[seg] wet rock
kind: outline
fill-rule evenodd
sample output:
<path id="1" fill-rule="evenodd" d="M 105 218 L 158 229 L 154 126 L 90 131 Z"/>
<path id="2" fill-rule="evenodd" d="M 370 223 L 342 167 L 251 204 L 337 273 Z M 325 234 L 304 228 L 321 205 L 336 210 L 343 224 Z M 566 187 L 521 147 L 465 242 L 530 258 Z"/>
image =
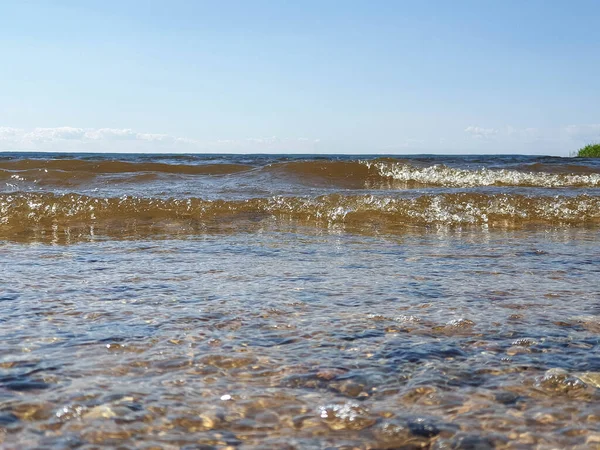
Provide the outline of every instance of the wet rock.
<path id="1" fill-rule="evenodd" d="M 578 373 L 574 374 L 574 375 L 585 383 L 600 389 L 600 372 L 584 372 L 582 373 Z"/>
<path id="2" fill-rule="evenodd" d="M 385 333 L 379 330 L 371 329 L 372 330 L 367 330 L 356 333 L 350 334 L 344 334 L 340 336 L 341 340 L 350 342 L 361 339 L 365 339 L 382 337 Z"/>
<path id="3" fill-rule="evenodd" d="M 450 386 L 471 386 L 475 387 L 480 386 L 485 382 L 486 377 L 479 373 L 473 372 L 472 370 L 460 369 L 452 369 L 447 371 L 446 378 L 447 376 L 447 384 Z"/>
<path id="4" fill-rule="evenodd" d="M 548 413 L 536 413 L 533 417 L 535 421 L 541 424 L 551 424 L 557 422 L 558 418 L 558 417 Z"/>
<path id="5" fill-rule="evenodd" d="M 420 448 L 425 447 L 431 444 L 433 440 L 451 432 L 453 435 L 456 431 L 457 427 L 450 424 L 440 424 L 435 419 L 424 417 L 402 418 L 399 417 L 395 418 L 389 418 L 378 424 L 373 429 L 373 435 L 377 442 L 376 448 Z"/>
<path id="6" fill-rule="evenodd" d="M 410 347 L 398 343 L 398 348 L 392 348 L 383 355 L 387 359 L 394 364 L 411 363 L 419 363 L 430 360 L 441 360 L 459 358 L 467 356 L 458 346 L 449 345 L 445 345 L 437 343 L 433 344 L 423 344 Z"/>
<path id="7" fill-rule="evenodd" d="M 274 425 L 278 424 L 280 419 L 279 415 L 272 411 L 265 411 L 256 415 L 255 420 L 257 423 L 265 425 Z"/>
<path id="8" fill-rule="evenodd" d="M 571 376 L 566 370 L 558 368 L 554 368 L 546 371 L 542 377 L 538 379 L 538 386 L 547 391 L 566 394 L 578 391 L 584 391 L 587 387 L 586 383 L 574 376 Z"/>
<path id="9" fill-rule="evenodd" d="M 290 450 L 298 450 L 303 447 L 299 444 L 298 444 L 296 439 L 291 439 L 283 437 L 278 438 L 269 438 L 262 441 L 260 446 L 265 449 Z M 336 450 L 342 450 L 342 447 L 336 447 Z"/>
<path id="10" fill-rule="evenodd" d="M 108 343 L 110 344 L 106 344 L 106 346 L 107 350 L 112 351 L 116 351 L 121 350 L 125 348 L 126 344 L 112 343 Z"/>
<path id="11" fill-rule="evenodd" d="M 63 421 L 67 421 L 76 418 L 81 417 L 85 413 L 86 409 L 85 405 L 77 404 L 70 405 L 66 405 L 62 407 L 56 411 L 55 415 L 59 420 Z"/>
<path id="12" fill-rule="evenodd" d="M 521 398 L 518 394 L 511 392 L 500 392 L 495 395 L 495 400 L 499 403 L 506 405 L 513 405 L 517 403 Z"/>
<path id="13" fill-rule="evenodd" d="M 53 448 L 58 449 L 74 449 L 79 448 L 85 445 L 86 443 L 82 438 L 78 436 L 68 435 L 56 435 L 54 436 L 46 436 L 41 440 L 40 444 L 40 448 L 49 449 Z"/>
<path id="14" fill-rule="evenodd" d="M 430 403 L 432 399 L 437 395 L 438 389 L 433 386 L 419 386 L 412 388 L 402 396 L 403 402 L 411 404 L 419 403 L 425 400 L 425 403 Z"/>
<path id="15" fill-rule="evenodd" d="M 193 445 L 186 445 L 182 447 L 181 446 L 181 450 L 216 450 L 219 448 L 213 445 L 203 444 L 195 444 Z"/>
<path id="16" fill-rule="evenodd" d="M 131 418 L 133 413 L 139 411 L 138 405 L 134 404 L 133 409 L 129 397 L 122 397 L 121 399 L 111 403 L 105 403 L 95 406 L 84 412 L 83 412 L 81 407 L 77 408 L 72 412 L 80 414 L 85 419 L 99 419 L 122 418 L 127 416 Z M 67 409 L 67 415 L 71 412 Z"/>
<path id="17" fill-rule="evenodd" d="M 256 363 L 256 358 L 249 356 L 225 355 L 220 355 L 216 354 L 214 355 L 208 355 L 200 358 L 199 363 L 206 365 L 211 365 L 223 369 L 233 369 L 237 368 L 246 367 Z"/>
<path id="18" fill-rule="evenodd" d="M 110 406 L 106 405 L 99 405 L 92 408 L 85 413 L 81 416 L 85 419 L 99 419 L 101 418 L 106 419 L 110 418 L 117 417 L 117 415 Z"/>
<path id="19" fill-rule="evenodd" d="M 9 390 L 21 392 L 25 392 L 35 390 L 39 390 L 48 389 L 50 386 L 50 384 L 41 381 L 25 380 L 14 380 L 16 381 L 11 381 L 4 384 L 3 387 Z"/>
<path id="20" fill-rule="evenodd" d="M 366 317 L 368 317 L 368 319 L 375 321 L 385 321 L 392 320 L 392 319 L 381 314 L 370 314 Z"/>
<path id="21" fill-rule="evenodd" d="M 377 442 L 376 448 L 381 448 L 382 443 L 385 447 L 382 448 L 398 447 L 406 445 L 420 439 L 413 436 L 408 425 L 405 421 L 385 421 L 377 426 L 373 431 L 373 435 Z"/>
<path id="22" fill-rule="evenodd" d="M 431 438 L 439 434 L 440 432 L 439 428 L 433 422 L 428 420 L 424 418 L 417 418 L 408 422 L 408 426 L 410 430 L 413 435 L 422 437 Z"/>
<path id="23" fill-rule="evenodd" d="M 514 356 L 520 354 L 526 354 L 531 353 L 531 349 L 527 347 L 517 346 L 511 346 L 506 350 L 506 354 L 509 356 Z"/>
<path id="24" fill-rule="evenodd" d="M 496 448 L 496 445 L 493 439 L 484 436 L 472 435 L 458 435 L 451 439 L 439 442 L 434 446 L 434 450 L 492 450 Z"/>
<path id="25" fill-rule="evenodd" d="M 403 315 L 396 317 L 394 320 L 398 322 L 402 322 L 406 323 L 407 322 L 418 323 L 422 321 L 422 319 L 416 316 L 412 315 Z"/>
<path id="26" fill-rule="evenodd" d="M 296 429 L 302 429 L 320 427 L 322 423 L 321 419 L 316 419 L 313 415 L 307 414 L 299 415 L 292 418 L 291 422 L 293 427 Z"/>
<path id="27" fill-rule="evenodd" d="M 371 389 L 368 385 L 364 377 L 350 374 L 344 369 L 320 369 L 316 372 L 311 372 L 300 374 L 296 374 L 286 377 L 282 381 L 282 385 L 287 387 L 330 390 L 353 398 L 367 398 Z"/>
<path id="28" fill-rule="evenodd" d="M 242 442 L 235 434 L 230 431 L 210 431 L 203 435 L 204 445 L 213 445 L 219 449 L 228 448 L 232 448 L 240 445 Z M 226 446 L 232 446 L 230 447 L 224 447 Z"/>
<path id="29" fill-rule="evenodd" d="M 320 389 L 328 387 L 328 380 L 314 375 L 315 374 L 298 374 L 289 376 L 283 379 L 281 384 L 285 387 L 298 388 Z"/>
<path id="30" fill-rule="evenodd" d="M 369 396 L 368 389 L 365 385 L 351 380 L 343 380 L 341 381 L 332 383 L 331 386 L 332 389 L 346 396 L 354 398 L 365 398 Z"/>
<path id="31" fill-rule="evenodd" d="M 237 432 L 267 431 L 274 428 L 273 424 L 262 424 L 253 419 L 247 418 L 243 418 L 238 420 L 231 423 L 231 429 Z"/>
<path id="32" fill-rule="evenodd" d="M 335 378 L 344 374 L 347 373 L 347 369 L 331 368 L 322 368 L 316 373 L 316 377 L 327 381 L 335 379 Z"/>
<path id="33" fill-rule="evenodd" d="M 8 425 L 10 425 L 19 421 L 19 418 L 15 415 L 11 413 L 0 413 L 0 427 Z"/>
<path id="34" fill-rule="evenodd" d="M 54 405 L 51 403 L 21 403 L 16 405 L 12 409 L 12 413 L 19 417 L 20 420 L 29 421 L 42 421 L 47 419 L 53 416 Z"/>
<path id="35" fill-rule="evenodd" d="M 119 403 L 120 406 L 125 407 L 134 412 L 139 412 L 144 410 L 143 405 L 140 403 L 132 401 L 125 400 L 120 402 Z"/>
<path id="36" fill-rule="evenodd" d="M 189 432 L 194 432 L 211 430 L 215 428 L 221 422 L 216 416 L 205 414 L 198 415 L 188 415 L 176 418 L 171 421 L 172 424 L 177 427 L 182 428 Z"/>
<path id="37" fill-rule="evenodd" d="M 467 329 L 472 328 L 475 324 L 475 322 L 465 318 L 457 318 L 459 319 L 454 319 L 447 322 L 445 327 L 448 329 Z"/>
<path id="38" fill-rule="evenodd" d="M 407 327 L 399 327 L 395 326 L 391 325 L 393 326 L 388 326 L 383 329 L 387 333 L 394 334 L 401 333 L 408 333 L 412 331 L 412 329 Z"/>
<path id="39" fill-rule="evenodd" d="M 587 437 L 585 443 L 590 446 L 595 446 L 592 448 L 600 448 L 600 434 L 595 433 L 597 434 L 592 434 Z"/>
<path id="40" fill-rule="evenodd" d="M 370 415 L 367 409 L 356 403 L 348 403 L 339 405 L 339 404 L 323 406 L 319 408 L 319 415 L 325 422 L 329 428 L 336 431 L 341 430 L 361 430 L 371 426 L 376 422 L 376 418 Z"/>
<path id="41" fill-rule="evenodd" d="M 475 322 L 463 318 L 455 319 L 448 322 L 444 325 L 440 325 L 432 327 L 431 330 L 435 333 L 448 336 L 459 335 L 470 335 L 474 334 L 474 330 Z"/>
<path id="42" fill-rule="evenodd" d="M 527 338 L 522 338 L 516 340 L 512 342 L 512 346 L 530 347 L 538 343 L 535 340 Z"/>
<path id="43" fill-rule="evenodd" d="M 168 372 L 191 367 L 193 363 L 190 359 L 186 358 L 173 358 L 168 360 L 156 362 L 153 365 L 153 367 L 161 371 Z"/>
<path id="44" fill-rule="evenodd" d="M 420 418 L 411 420 L 401 419 L 389 419 L 375 426 L 373 430 L 373 436 L 376 440 L 375 448 L 420 448 L 425 447 L 430 444 L 431 439 L 438 435 L 440 431 L 438 427 L 432 422 L 426 419 Z"/>
<path id="45" fill-rule="evenodd" d="M 575 318 L 577 322 L 583 326 L 584 328 L 593 333 L 600 333 L 600 319 L 596 316 L 583 316 Z"/>

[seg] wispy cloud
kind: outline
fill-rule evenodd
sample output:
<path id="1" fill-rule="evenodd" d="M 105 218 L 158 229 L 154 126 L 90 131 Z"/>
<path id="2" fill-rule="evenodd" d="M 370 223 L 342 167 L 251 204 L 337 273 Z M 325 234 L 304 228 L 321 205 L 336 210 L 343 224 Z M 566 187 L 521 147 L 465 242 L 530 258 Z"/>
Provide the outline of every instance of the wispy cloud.
<path id="1" fill-rule="evenodd" d="M 600 123 L 595 124 L 583 124 L 559 125 L 548 127 L 518 127 L 510 125 L 505 125 L 494 128 L 485 128 L 477 126 L 468 126 L 463 130 L 471 141 L 471 145 L 483 149 L 484 142 L 486 151 L 490 149 L 502 152 L 506 151 L 518 153 L 545 154 L 551 154 L 568 155 L 585 143 L 596 142 L 600 141 Z"/>
<path id="2" fill-rule="evenodd" d="M 202 141 L 185 137 L 173 136 L 168 134 L 139 132 L 126 128 L 81 128 L 65 126 L 66 127 L 22 129 L 24 128 L 0 127 L 0 150 L 59 151 L 149 152 L 263 152 L 273 151 L 311 152 L 320 141 L 319 139 L 300 138 L 284 138 L 272 137 L 237 139 L 225 139 L 213 141 Z"/>
<path id="3" fill-rule="evenodd" d="M 600 124 L 582 124 L 578 125 L 569 125 L 565 127 L 565 131 L 570 138 L 583 141 L 600 140 Z"/>
<path id="4" fill-rule="evenodd" d="M 506 134 L 508 138 L 514 141 L 521 141 L 525 143 L 532 143 L 545 140 L 552 139 L 556 139 L 558 130 L 540 129 L 535 127 L 519 128 L 508 125 L 506 128 Z"/>
<path id="5" fill-rule="evenodd" d="M 477 139 L 490 139 L 494 137 L 498 134 L 498 130 L 493 128 L 486 128 L 475 126 L 468 126 L 464 131 L 469 134 L 473 137 Z"/>
<path id="6" fill-rule="evenodd" d="M 171 142 L 175 143 L 183 139 L 163 134 L 140 133 L 129 129 L 101 128 L 97 129 L 89 128 L 66 127 L 42 128 L 36 128 L 28 130 L 19 128 L 0 127 L 0 141 L 9 141 L 26 146 L 31 144 L 68 141 L 94 142 L 99 141 L 118 141 L 129 140 Z M 194 141 L 188 139 L 183 140 L 192 144 Z"/>

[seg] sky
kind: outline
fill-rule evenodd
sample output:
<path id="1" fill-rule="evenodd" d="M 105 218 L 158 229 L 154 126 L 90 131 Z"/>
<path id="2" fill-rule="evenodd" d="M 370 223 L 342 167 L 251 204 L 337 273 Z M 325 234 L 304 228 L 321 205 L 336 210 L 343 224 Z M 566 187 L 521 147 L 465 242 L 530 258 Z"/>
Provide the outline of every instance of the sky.
<path id="1" fill-rule="evenodd" d="M 160 0 L 0 0 L 0 150 L 135 152 L 288 153 L 464 154 L 522 153 L 568 156 L 585 144 L 600 140 L 600 3 L 596 0 L 501 0 L 489 1 L 317 0 L 250 0 L 244 1 Z"/>

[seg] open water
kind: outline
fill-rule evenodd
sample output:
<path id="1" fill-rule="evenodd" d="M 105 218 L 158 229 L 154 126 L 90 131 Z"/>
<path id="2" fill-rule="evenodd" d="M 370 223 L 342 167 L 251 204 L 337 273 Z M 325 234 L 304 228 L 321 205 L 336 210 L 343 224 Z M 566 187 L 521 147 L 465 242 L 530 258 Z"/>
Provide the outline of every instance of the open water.
<path id="1" fill-rule="evenodd" d="M 0 448 L 243 449 L 503 449 L 600 448 L 600 160 L 517 156 L 365 156 L 0 154 Z"/>

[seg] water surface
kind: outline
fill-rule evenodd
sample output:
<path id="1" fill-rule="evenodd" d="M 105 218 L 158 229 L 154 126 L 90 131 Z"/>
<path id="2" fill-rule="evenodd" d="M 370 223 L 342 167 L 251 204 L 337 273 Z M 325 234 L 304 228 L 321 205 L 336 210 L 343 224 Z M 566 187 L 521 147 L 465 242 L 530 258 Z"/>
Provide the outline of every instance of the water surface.
<path id="1" fill-rule="evenodd" d="M 180 155 L 59 155 L 1 154 L 0 161 L 0 442 L 3 448 L 357 448 L 361 449 L 406 448 L 596 448 L 600 442 L 600 356 L 600 240 L 600 167 L 595 160 L 528 157 L 362 157 Z"/>

